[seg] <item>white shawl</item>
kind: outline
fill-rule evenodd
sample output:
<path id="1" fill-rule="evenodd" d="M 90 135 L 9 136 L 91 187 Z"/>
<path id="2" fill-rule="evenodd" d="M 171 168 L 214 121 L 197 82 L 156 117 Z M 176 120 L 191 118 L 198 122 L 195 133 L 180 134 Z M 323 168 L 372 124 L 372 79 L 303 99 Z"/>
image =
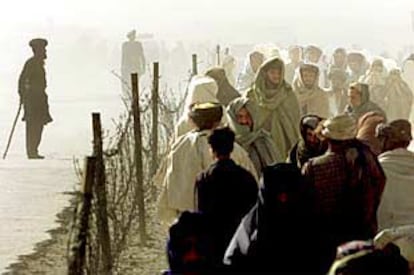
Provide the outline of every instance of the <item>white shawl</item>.
<path id="1" fill-rule="evenodd" d="M 378 211 L 378 221 L 379 229 L 383 229 L 410 224 L 414 224 L 414 153 L 402 148 L 399 148 L 394 150 L 385 152 L 378 157 L 386 176 L 386 183 Z"/>

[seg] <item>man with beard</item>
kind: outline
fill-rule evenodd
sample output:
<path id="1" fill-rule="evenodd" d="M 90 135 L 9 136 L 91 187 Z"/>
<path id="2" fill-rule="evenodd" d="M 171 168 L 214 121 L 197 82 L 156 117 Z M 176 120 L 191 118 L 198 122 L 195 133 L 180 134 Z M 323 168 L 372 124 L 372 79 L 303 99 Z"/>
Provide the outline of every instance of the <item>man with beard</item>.
<path id="1" fill-rule="evenodd" d="M 323 117 L 329 117 L 329 109 L 328 94 L 321 89 L 318 84 L 319 76 L 319 69 L 316 65 L 310 64 L 301 64 L 298 70 L 293 83 L 293 90 L 298 98 L 301 109 L 302 114 L 310 114 L 317 115 Z"/>
<path id="2" fill-rule="evenodd" d="M 227 108 L 227 112 L 229 127 L 236 133 L 236 142 L 244 148 L 248 153 L 252 161 L 256 168 L 257 174 L 261 176 L 263 169 L 272 163 L 285 161 L 281 158 L 281 154 L 277 150 L 273 140 L 270 134 L 262 128 L 257 128 L 257 110 L 255 110 L 254 105 L 248 98 L 241 97 L 232 101 Z"/>
<path id="3" fill-rule="evenodd" d="M 46 51 L 46 47 L 48 43 L 45 39 L 38 38 L 30 41 L 29 44 L 33 52 L 33 57 L 27 60 L 21 73 L 19 78 L 18 89 L 21 104 L 23 104 L 24 111 L 24 115 L 23 119 L 26 123 L 26 151 L 28 159 L 43 159 L 44 156 L 39 155 L 38 151 L 44 126 L 52 121 L 52 118 L 49 112 L 48 97 L 45 91 L 47 86 L 45 69 L 44 67 L 47 56 Z"/>
<path id="4" fill-rule="evenodd" d="M 297 69 L 301 62 L 301 60 L 302 50 L 300 46 L 291 46 L 289 49 L 289 57 L 290 61 L 286 66 L 285 79 L 287 83 L 292 84 L 294 79 L 296 69 Z"/>
<path id="5" fill-rule="evenodd" d="M 305 63 L 315 64 L 318 68 L 320 73 L 319 72 L 319 77 L 318 82 L 319 80 L 319 86 L 325 88 L 327 87 L 326 75 L 327 71 L 327 65 L 324 61 L 322 57 L 323 57 L 323 51 L 318 47 L 311 45 L 305 48 Z"/>
<path id="6" fill-rule="evenodd" d="M 300 110 L 298 101 L 290 85 L 285 82 L 284 77 L 284 64 L 282 60 L 278 58 L 272 58 L 261 65 L 252 88 L 248 91 L 247 96 L 251 101 L 254 107 L 257 111 L 257 129 L 262 128 L 269 132 L 276 146 L 276 150 L 281 153 L 282 159 L 286 159 L 289 151 L 299 139 L 299 132 Z"/>
<path id="7" fill-rule="evenodd" d="M 318 137 L 319 124 L 322 122 L 323 118 L 313 115 L 307 115 L 302 118 L 300 124 L 301 138 L 299 142 L 293 147 L 289 155 L 289 162 L 296 164 L 300 168 L 310 159 L 321 155 L 325 153 L 326 149 L 325 143 Z"/>
<path id="8" fill-rule="evenodd" d="M 348 93 L 348 104 L 345 109 L 345 113 L 349 114 L 351 116 L 357 121 L 365 114 L 369 112 L 373 112 L 377 113 L 386 119 L 386 114 L 378 105 L 374 103 L 370 100 L 369 87 L 368 85 L 363 83 L 356 82 L 351 84 Z"/>
<path id="9" fill-rule="evenodd" d="M 348 76 L 345 70 L 340 69 L 336 68 L 332 68 L 329 72 L 328 77 L 329 82 L 330 80 L 330 88 L 327 92 L 329 96 L 330 106 L 330 111 L 331 115 L 337 115 L 343 112 L 347 103 L 347 90 L 348 86 L 347 79 L 348 81 Z"/>
<path id="10" fill-rule="evenodd" d="M 360 77 L 364 75 L 368 67 L 368 63 L 364 55 L 360 53 L 356 52 L 353 52 L 348 54 L 347 58 L 348 62 L 349 76 L 348 82 L 350 83 L 354 82 L 359 81 Z"/>
<path id="11" fill-rule="evenodd" d="M 346 72 L 347 66 L 347 54 L 345 49 L 343 48 L 336 48 L 333 54 L 333 59 L 328 71 L 329 72 L 330 72 L 334 69 L 338 69 L 343 71 Z"/>

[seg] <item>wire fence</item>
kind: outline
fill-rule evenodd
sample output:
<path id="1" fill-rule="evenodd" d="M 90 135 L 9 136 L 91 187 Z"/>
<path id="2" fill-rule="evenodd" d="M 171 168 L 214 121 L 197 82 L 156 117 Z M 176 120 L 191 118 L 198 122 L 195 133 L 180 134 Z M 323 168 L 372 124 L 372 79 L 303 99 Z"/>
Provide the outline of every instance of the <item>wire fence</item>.
<path id="1" fill-rule="evenodd" d="M 145 207 L 157 199 L 157 188 L 151 180 L 155 173 L 161 160 L 167 156 L 174 131 L 174 125 L 183 110 L 185 99 L 188 92 L 188 87 L 181 99 L 166 85 L 159 91 L 159 78 L 158 63 L 154 63 L 153 80 L 151 89 L 143 89 L 139 92 L 137 75 L 131 75 L 132 86 L 121 96 L 126 110 L 115 122 L 115 131 L 107 134 L 106 140 L 107 148 L 102 150 L 103 137 L 99 114 L 93 114 L 93 123 L 94 135 L 93 140 L 94 148 L 93 155 L 85 159 L 85 166 L 81 172 L 82 178 L 82 187 L 77 202 L 68 245 L 68 274 L 115 274 L 120 264 L 121 255 L 127 247 L 129 236 L 139 233 L 141 244 L 145 245 L 149 235 L 146 231 L 146 219 L 149 217 Z M 193 67 L 189 79 L 194 75 L 197 69 L 196 63 L 197 59 L 193 55 Z M 129 84 L 114 72 L 112 73 L 123 82 Z"/>

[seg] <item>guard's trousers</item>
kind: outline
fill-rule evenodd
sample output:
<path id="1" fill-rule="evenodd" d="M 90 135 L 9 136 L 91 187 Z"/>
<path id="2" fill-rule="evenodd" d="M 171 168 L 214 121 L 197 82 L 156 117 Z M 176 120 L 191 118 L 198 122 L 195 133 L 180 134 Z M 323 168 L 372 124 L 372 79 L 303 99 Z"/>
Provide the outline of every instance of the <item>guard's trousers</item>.
<path id="1" fill-rule="evenodd" d="M 41 138 L 44 126 L 43 123 L 36 120 L 27 119 L 26 122 L 26 151 L 27 155 L 29 158 L 38 156 L 38 148 L 41 141 Z"/>

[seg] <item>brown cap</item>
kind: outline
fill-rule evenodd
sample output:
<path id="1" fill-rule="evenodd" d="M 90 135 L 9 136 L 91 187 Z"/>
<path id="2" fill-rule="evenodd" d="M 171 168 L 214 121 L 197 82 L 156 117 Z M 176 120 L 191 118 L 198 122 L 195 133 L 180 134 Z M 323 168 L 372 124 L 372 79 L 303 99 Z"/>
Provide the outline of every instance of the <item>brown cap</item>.
<path id="1" fill-rule="evenodd" d="M 218 122 L 221 120 L 223 114 L 223 110 L 221 104 L 212 102 L 209 102 L 205 103 L 195 103 L 190 106 L 190 109 L 189 116 L 198 127 L 200 127 L 200 125 L 209 124 L 211 123 Z"/>

